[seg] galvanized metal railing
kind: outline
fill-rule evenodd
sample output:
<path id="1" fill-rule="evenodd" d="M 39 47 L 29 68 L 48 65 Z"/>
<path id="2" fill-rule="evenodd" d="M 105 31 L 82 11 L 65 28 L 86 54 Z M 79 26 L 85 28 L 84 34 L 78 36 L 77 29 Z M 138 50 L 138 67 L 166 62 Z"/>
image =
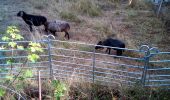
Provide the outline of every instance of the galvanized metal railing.
<path id="1" fill-rule="evenodd" d="M 35 72 L 35 76 L 37 76 L 37 71 L 42 70 L 41 77 L 48 78 L 54 78 L 67 80 L 82 81 L 89 82 L 98 83 L 106 85 L 108 84 L 110 85 L 114 83 L 132 85 L 136 83 L 140 83 L 146 86 L 163 86 L 170 87 L 170 73 L 169 75 L 170 67 L 170 52 L 160 52 L 157 48 L 153 48 L 146 45 L 142 45 L 139 49 L 117 48 L 118 49 L 124 49 L 125 51 L 122 56 L 117 56 L 113 51 L 111 55 L 104 53 L 104 51 L 98 51 L 94 49 L 96 45 L 92 44 L 80 43 L 77 42 L 63 41 L 51 39 L 53 36 L 46 36 L 43 41 L 38 41 L 46 45 L 43 49 L 44 49 L 45 53 L 40 55 L 41 60 L 36 63 L 32 64 L 28 62 L 25 68 L 32 68 Z M 13 58 L 18 59 L 23 59 L 27 56 L 25 55 L 20 56 L 18 55 Z M 9 64 L 1 63 L 0 65 L 1 67 L 10 68 Z M 10 58 L 10 56 L 0 57 L 1 60 L 4 60 Z M 17 61 L 13 65 L 21 65 L 20 60 L 15 60 Z M 2 53 L 10 52 L 10 50 L 1 50 L 0 52 Z M 0 75 L 4 77 L 6 73 L 1 72 Z M 117 47 L 112 47 L 102 46 L 107 48 L 111 48 L 113 49 Z M 166 57 L 164 56 L 168 57 L 166 59 L 162 59 Z M 17 69 L 17 66 L 15 67 L 13 69 Z M 16 52 L 20 52 L 17 49 Z M 13 72 L 17 73 L 16 71 Z"/>

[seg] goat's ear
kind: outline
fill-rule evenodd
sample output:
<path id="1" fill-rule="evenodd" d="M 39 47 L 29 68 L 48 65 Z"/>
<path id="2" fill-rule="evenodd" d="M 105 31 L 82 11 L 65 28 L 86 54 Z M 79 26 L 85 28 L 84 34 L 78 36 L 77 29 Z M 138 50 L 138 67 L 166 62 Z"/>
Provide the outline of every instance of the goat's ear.
<path id="1" fill-rule="evenodd" d="M 97 45 L 102 45 L 102 41 L 99 41 Z"/>
<path id="2" fill-rule="evenodd" d="M 22 10 L 20 13 L 20 16 L 23 16 L 24 14 L 24 12 Z"/>

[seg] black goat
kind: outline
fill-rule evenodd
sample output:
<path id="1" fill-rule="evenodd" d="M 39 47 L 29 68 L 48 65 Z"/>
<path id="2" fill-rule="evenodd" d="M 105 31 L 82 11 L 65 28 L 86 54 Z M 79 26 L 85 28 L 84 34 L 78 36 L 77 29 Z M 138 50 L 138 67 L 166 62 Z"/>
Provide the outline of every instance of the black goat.
<path id="1" fill-rule="evenodd" d="M 125 48 L 125 43 L 122 42 L 122 41 L 115 39 L 109 38 L 103 41 L 99 41 L 97 45 L 109 46 L 112 47 L 119 47 L 117 48 L 112 48 L 117 51 L 117 55 L 120 56 L 121 56 L 123 51 L 125 50 L 121 49 L 118 48 Z M 107 51 L 109 55 L 110 54 L 111 48 L 108 47 L 106 51 L 107 54 Z M 95 49 L 104 49 L 104 47 L 98 46 L 96 46 Z"/>
<path id="2" fill-rule="evenodd" d="M 26 24 L 28 24 L 30 28 L 30 31 L 32 31 L 32 25 L 35 26 L 45 25 L 46 21 L 47 23 L 47 18 L 43 16 L 34 15 L 28 14 L 27 13 L 23 11 L 19 11 L 17 14 L 18 17 L 22 17 Z"/>

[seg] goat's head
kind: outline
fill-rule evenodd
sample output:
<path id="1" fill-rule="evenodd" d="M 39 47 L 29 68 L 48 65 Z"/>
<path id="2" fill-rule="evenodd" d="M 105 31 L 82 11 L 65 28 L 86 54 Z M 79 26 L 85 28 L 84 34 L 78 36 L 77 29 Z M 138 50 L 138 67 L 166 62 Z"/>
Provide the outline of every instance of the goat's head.
<path id="1" fill-rule="evenodd" d="M 99 46 L 95 46 L 95 49 L 103 49 L 103 47 Z M 103 43 L 104 42 L 100 41 L 96 44 L 99 45 L 103 45 Z"/>
<path id="2" fill-rule="evenodd" d="M 19 11 L 17 14 L 18 17 L 23 17 L 26 13 L 23 11 Z"/>

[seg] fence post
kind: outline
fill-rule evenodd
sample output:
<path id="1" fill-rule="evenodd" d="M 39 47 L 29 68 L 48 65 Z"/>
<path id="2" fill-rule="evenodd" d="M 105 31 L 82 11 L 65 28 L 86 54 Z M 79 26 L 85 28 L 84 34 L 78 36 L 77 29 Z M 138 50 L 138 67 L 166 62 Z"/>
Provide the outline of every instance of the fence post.
<path id="1" fill-rule="evenodd" d="M 144 64 L 144 68 L 142 76 L 142 85 L 145 86 L 145 84 L 147 73 L 148 68 L 149 64 L 149 55 L 145 55 L 144 59 L 145 63 Z"/>
<path id="2" fill-rule="evenodd" d="M 53 73 L 52 62 L 52 58 L 51 55 L 52 57 L 51 52 L 51 41 L 50 37 L 52 37 L 54 39 L 56 38 L 52 35 L 44 35 L 45 38 L 48 46 L 48 58 L 50 71 L 50 79 L 53 79 Z"/>
<path id="3" fill-rule="evenodd" d="M 142 45 L 140 48 L 141 51 L 143 49 L 145 51 L 144 64 L 144 69 L 142 73 L 141 82 L 144 87 L 145 85 L 145 83 L 147 71 L 149 64 L 150 53 L 149 46 L 145 45 Z"/>
<path id="4" fill-rule="evenodd" d="M 93 55 L 93 82 L 94 84 L 95 72 L 94 73 L 95 70 L 95 56 L 96 50 L 95 52 L 95 48 L 94 46 Z"/>
<path id="5" fill-rule="evenodd" d="M 161 0 L 160 4 L 159 5 L 157 13 L 157 17 L 159 17 L 159 16 L 163 2 L 165 1 L 163 0 Z"/>
<path id="6" fill-rule="evenodd" d="M 41 71 L 38 71 L 38 82 L 39 94 L 39 100 L 42 100 L 42 95 L 41 92 L 42 94 L 41 89 L 42 89 L 41 86 Z"/>
<path id="7" fill-rule="evenodd" d="M 49 36 L 48 35 L 47 41 L 48 39 L 48 57 L 50 70 L 50 79 L 53 79 L 53 72 L 52 63 L 51 50 L 51 40 Z"/>

